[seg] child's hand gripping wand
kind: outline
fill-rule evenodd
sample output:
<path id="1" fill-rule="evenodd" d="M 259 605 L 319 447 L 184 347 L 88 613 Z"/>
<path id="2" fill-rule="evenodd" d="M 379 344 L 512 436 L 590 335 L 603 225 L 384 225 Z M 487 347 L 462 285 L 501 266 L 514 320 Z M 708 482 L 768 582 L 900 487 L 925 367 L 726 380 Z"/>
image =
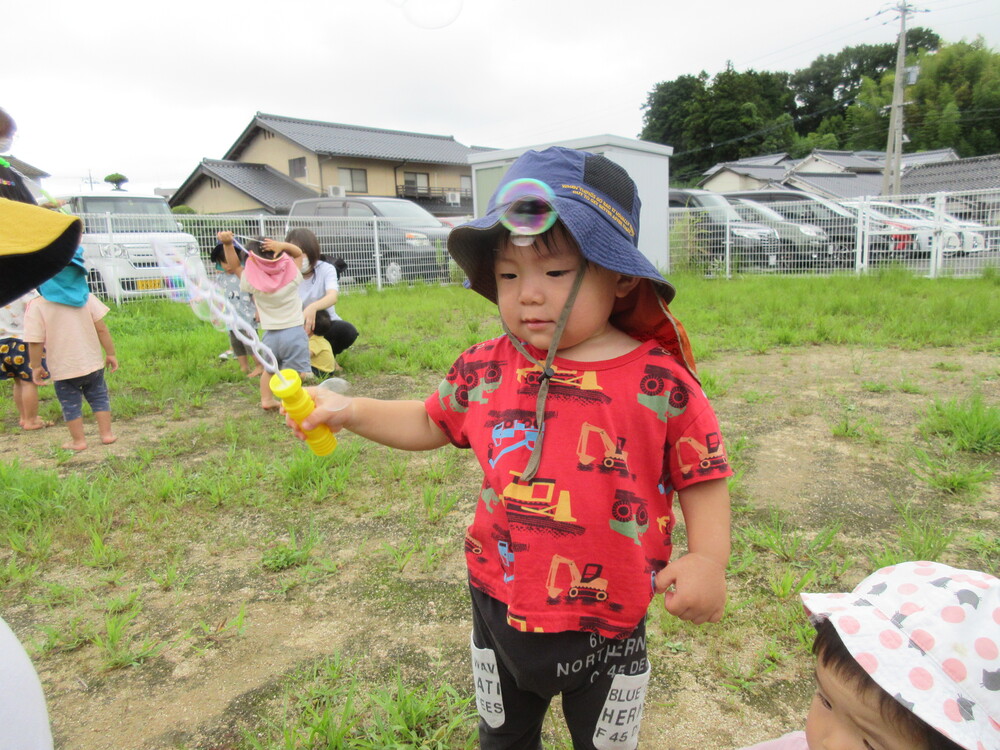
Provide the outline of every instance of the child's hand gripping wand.
<path id="1" fill-rule="evenodd" d="M 315 409 L 315 403 L 302 386 L 299 374 L 291 369 L 284 369 L 273 374 L 269 382 L 272 393 L 281 400 L 286 414 L 292 418 L 301 428 L 302 420 Z M 328 426 L 322 423 L 316 427 L 304 432 L 306 442 L 314 453 L 323 457 L 333 452 L 337 446 L 337 440 Z"/>
<path id="2" fill-rule="evenodd" d="M 303 388 L 298 373 L 290 369 L 279 370 L 277 361 L 273 353 L 258 337 L 255 329 L 238 314 L 219 289 L 208 277 L 200 256 L 181 256 L 173 247 L 154 240 L 153 247 L 174 300 L 189 303 L 196 316 L 211 323 L 218 328 L 231 330 L 240 341 L 251 348 L 263 368 L 272 375 L 269 384 L 274 395 L 281 400 L 286 413 L 298 424 L 315 409 L 315 403 Z M 315 454 L 323 456 L 333 453 L 338 443 L 328 425 L 321 424 L 306 433 L 306 442 Z"/>

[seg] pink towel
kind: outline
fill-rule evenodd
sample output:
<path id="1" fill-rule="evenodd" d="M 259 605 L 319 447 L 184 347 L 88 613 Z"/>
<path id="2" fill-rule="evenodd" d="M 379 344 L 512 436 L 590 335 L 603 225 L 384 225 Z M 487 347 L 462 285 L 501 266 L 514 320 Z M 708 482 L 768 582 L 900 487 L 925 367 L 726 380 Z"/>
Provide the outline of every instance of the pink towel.
<path id="1" fill-rule="evenodd" d="M 295 278 L 299 268 L 291 257 L 283 253 L 278 258 L 271 260 L 252 254 L 247 256 L 244 272 L 250 285 L 261 292 L 272 293 L 277 291 L 289 283 Z"/>

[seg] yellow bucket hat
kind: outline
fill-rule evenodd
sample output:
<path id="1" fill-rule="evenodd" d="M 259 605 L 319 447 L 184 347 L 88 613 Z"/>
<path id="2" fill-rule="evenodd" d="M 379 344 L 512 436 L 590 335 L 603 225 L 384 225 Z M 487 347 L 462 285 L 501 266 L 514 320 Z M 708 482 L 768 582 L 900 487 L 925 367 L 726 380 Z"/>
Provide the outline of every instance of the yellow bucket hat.
<path id="1" fill-rule="evenodd" d="M 69 263 L 80 244 L 82 225 L 80 218 L 32 205 L 0 198 L 0 305 L 4 305 L 21 296 L 53 276 Z"/>

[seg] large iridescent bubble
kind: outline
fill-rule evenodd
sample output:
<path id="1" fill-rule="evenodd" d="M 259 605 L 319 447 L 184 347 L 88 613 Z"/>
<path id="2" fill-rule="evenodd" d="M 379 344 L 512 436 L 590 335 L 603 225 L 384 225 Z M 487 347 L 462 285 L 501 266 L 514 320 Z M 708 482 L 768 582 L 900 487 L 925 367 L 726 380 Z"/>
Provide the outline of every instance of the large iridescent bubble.
<path id="1" fill-rule="evenodd" d="M 515 244 L 530 244 L 533 237 L 546 231 L 555 223 L 557 215 L 554 205 L 555 194 L 548 185 L 536 179 L 522 178 L 506 184 L 498 194 L 496 202 L 498 206 L 508 206 L 501 217 L 501 222 L 513 235 Z M 524 238 L 524 242 L 519 242 L 519 238 Z"/>

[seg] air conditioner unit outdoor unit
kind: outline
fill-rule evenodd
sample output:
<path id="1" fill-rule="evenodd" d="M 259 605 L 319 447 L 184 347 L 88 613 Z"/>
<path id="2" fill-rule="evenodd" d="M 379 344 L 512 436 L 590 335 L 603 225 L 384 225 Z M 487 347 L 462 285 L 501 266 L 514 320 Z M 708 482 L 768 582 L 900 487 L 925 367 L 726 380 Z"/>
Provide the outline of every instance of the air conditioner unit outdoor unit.
<path id="1" fill-rule="evenodd" d="M 327 187 L 327 197 L 346 197 L 346 187 L 339 185 L 336 185 Z"/>
<path id="2" fill-rule="evenodd" d="M 460 193 L 456 191 L 446 192 L 446 203 L 449 205 L 460 205 L 461 201 L 461 197 Z"/>

